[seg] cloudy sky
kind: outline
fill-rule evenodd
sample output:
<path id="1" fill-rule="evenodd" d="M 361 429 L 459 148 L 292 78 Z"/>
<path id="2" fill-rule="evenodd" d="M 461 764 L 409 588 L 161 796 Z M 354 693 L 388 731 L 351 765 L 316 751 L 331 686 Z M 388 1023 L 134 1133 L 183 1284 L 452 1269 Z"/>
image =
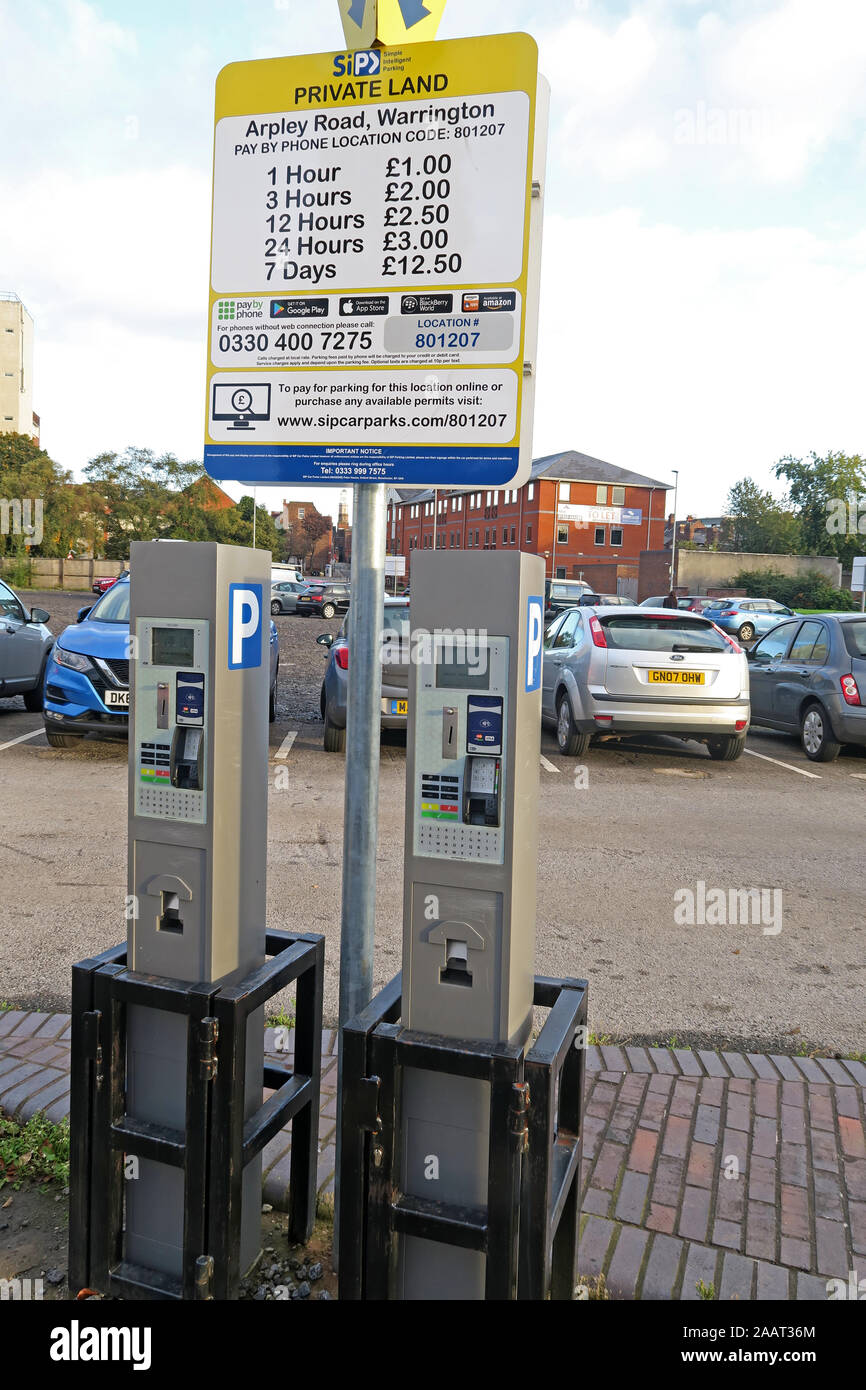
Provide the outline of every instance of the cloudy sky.
<path id="1" fill-rule="evenodd" d="M 769 487 L 771 466 L 782 454 L 865 449 L 863 395 L 866 299 L 866 2 L 860 0 L 631 0 L 448 0 L 439 38 L 527 29 L 536 37 L 552 90 L 534 454 L 572 448 L 667 480 L 680 469 L 680 512 L 719 513 L 731 483 L 748 473 Z M 96 453 L 133 444 L 199 458 L 202 449 L 214 77 L 226 61 L 343 49 L 336 0 L 0 0 L 0 288 L 17 291 L 37 320 L 36 408 L 43 418 L 43 444 L 60 463 L 77 471 Z M 336 492 L 323 489 L 322 509 L 336 509 Z M 274 507 L 280 493 L 261 494 Z"/>

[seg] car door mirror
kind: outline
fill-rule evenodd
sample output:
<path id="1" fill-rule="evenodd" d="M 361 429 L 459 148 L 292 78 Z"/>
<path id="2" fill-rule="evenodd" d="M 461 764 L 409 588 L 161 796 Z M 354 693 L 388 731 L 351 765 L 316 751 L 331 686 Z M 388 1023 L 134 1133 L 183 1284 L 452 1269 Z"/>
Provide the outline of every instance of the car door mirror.
<path id="1" fill-rule="evenodd" d="M 92 605 L 80 608 L 77 613 L 76 622 L 80 623 L 88 616 L 91 611 Z"/>
<path id="2" fill-rule="evenodd" d="M 330 648 L 334 639 L 332 635 L 328 633 L 321 633 L 316 639 L 316 643 L 325 647 Z"/>
<path id="3" fill-rule="evenodd" d="M 29 621 L 36 624 L 49 622 L 50 614 L 45 610 L 41 608 L 31 608 Z"/>

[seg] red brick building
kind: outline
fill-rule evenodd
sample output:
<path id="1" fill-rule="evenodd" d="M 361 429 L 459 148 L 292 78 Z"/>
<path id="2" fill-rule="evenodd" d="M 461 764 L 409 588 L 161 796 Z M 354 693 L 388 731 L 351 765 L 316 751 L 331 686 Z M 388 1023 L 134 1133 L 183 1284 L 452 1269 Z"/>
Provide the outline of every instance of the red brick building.
<path id="1" fill-rule="evenodd" d="M 519 549 L 543 556 L 548 577 L 582 578 L 603 592 L 616 592 L 618 579 L 636 579 L 640 552 L 663 547 L 668 484 L 573 451 L 534 460 L 529 481 L 518 489 L 451 489 L 429 490 L 393 489 L 389 496 L 387 524 L 387 554 L 404 555 L 410 574 L 412 553 L 415 549 Z"/>

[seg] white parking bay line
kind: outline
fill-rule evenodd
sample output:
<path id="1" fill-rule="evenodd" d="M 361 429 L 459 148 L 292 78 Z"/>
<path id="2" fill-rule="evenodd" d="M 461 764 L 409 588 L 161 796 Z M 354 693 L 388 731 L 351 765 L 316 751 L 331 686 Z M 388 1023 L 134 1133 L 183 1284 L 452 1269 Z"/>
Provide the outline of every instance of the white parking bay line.
<path id="1" fill-rule="evenodd" d="M 291 731 L 285 737 L 275 755 L 275 760 L 281 760 L 286 759 L 297 736 L 297 731 Z"/>
<path id="2" fill-rule="evenodd" d="M 759 753 L 747 748 L 742 751 L 748 754 L 770 762 L 807 777 L 819 780 L 821 779 L 820 775 Z"/>
<path id="3" fill-rule="evenodd" d="M 0 752 L 14 745 L 30 739 L 38 737 L 44 733 L 44 728 L 40 727 L 39 729 L 30 732 L 17 737 L 0 745 Z"/>
<path id="4" fill-rule="evenodd" d="M 540 757 L 540 764 L 549 772 L 559 773 L 561 771 L 541 754 Z"/>
<path id="5" fill-rule="evenodd" d="M 866 774 L 853 774 L 853 773 L 848 775 L 852 776 L 851 777 L 862 780 L 866 780 Z"/>

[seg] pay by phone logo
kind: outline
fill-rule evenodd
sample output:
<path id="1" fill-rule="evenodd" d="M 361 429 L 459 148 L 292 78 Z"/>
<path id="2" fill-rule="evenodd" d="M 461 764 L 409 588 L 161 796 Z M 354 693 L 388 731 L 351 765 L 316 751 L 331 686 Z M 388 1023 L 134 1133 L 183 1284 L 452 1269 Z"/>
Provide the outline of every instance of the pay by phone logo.
<path id="1" fill-rule="evenodd" d="M 533 692 L 541 687 L 542 663 L 543 612 L 544 608 L 543 599 L 537 596 L 528 597 L 527 618 L 526 676 L 525 687 L 526 692 Z"/>
<path id="2" fill-rule="evenodd" d="M 230 583 L 229 588 L 228 664 L 229 670 L 254 668 L 262 665 L 262 621 L 263 601 L 261 584 Z"/>

